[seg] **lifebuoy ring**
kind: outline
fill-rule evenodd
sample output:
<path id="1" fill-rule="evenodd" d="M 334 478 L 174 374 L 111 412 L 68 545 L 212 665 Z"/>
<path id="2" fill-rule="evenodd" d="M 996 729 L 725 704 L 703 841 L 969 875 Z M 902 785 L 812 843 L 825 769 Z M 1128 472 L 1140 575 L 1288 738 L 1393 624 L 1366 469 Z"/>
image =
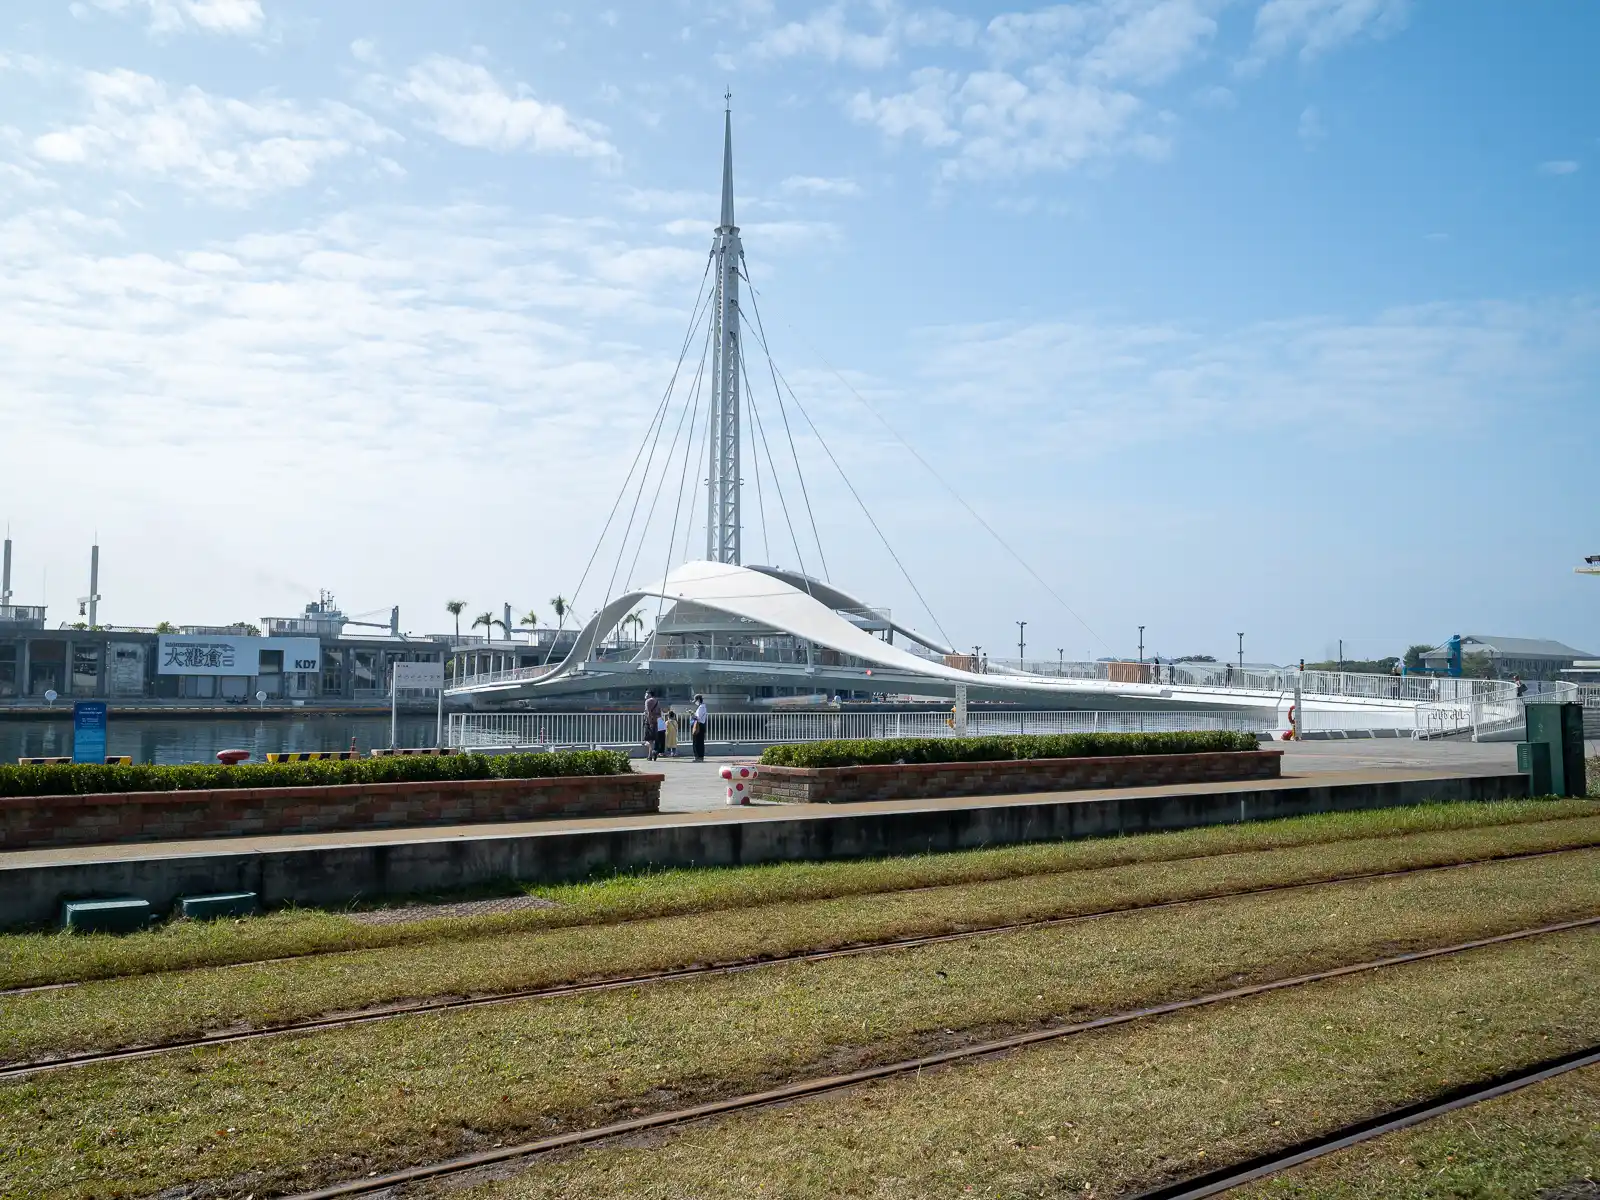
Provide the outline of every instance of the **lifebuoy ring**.
<path id="1" fill-rule="evenodd" d="M 1283 734 L 1281 740 L 1294 740 L 1297 735 L 1295 722 L 1296 706 L 1291 704 L 1288 710 L 1288 723 L 1289 727 Z"/>

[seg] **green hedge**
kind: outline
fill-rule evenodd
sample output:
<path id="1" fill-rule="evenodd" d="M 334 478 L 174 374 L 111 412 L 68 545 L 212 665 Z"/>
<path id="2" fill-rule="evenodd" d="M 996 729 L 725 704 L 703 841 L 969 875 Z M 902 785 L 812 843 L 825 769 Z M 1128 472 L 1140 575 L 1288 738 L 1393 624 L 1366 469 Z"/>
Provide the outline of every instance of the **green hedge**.
<path id="1" fill-rule="evenodd" d="M 193 764 L 167 766 L 72 764 L 34 766 L 0 766 L 0 797 L 239 788 L 268 788 L 342 784 L 626 774 L 632 770 L 627 754 L 605 750 L 578 750 L 532 754 L 412 756 L 274 764 L 249 763 L 232 766 Z"/>
<path id="2" fill-rule="evenodd" d="M 1256 750 L 1259 745 L 1256 734 L 1227 731 L 1157 733 L 1089 733 L 1054 735 L 1011 735 L 958 738 L 911 738 L 831 741 L 777 745 L 765 749 L 760 762 L 768 765 L 813 768 L 876 764 L 957 762 Z"/>

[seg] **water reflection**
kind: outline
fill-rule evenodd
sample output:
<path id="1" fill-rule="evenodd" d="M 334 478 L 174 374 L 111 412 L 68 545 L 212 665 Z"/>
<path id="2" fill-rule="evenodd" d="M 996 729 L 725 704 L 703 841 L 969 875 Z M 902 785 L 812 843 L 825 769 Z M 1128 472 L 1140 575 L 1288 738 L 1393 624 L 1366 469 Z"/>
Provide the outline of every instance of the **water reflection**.
<path id="1" fill-rule="evenodd" d="M 214 763 L 217 750 L 231 748 L 248 749 L 256 762 L 270 752 L 350 749 L 353 740 L 361 752 L 391 744 L 389 716 L 352 716 L 332 714 L 281 718 L 186 718 L 110 717 L 107 754 L 131 756 L 134 762 L 165 764 L 205 761 Z M 70 717 L 61 720 L 0 720 L 0 763 L 14 763 L 18 757 L 61 756 L 72 753 L 72 728 Z M 433 716 L 400 716 L 396 744 L 405 747 L 434 746 L 436 727 Z"/>

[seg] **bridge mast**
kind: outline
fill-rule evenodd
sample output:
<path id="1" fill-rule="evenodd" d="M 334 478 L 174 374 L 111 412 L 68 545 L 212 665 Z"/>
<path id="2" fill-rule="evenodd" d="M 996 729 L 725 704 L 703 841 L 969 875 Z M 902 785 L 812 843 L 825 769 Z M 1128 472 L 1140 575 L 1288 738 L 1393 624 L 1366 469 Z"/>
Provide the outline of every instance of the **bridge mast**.
<path id="1" fill-rule="evenodd" d="M 712 318 L 712 368 L 710 452 L 708 483 L 707 560 L 716 562 L 740 564 L 740 387 L 741 365 L 740 324 L 738 292 L 741 244 L 734 216 L 731 133 L 731 92 L 725 95 L 725 136 L 720 223 L 716 231 L 713 253 L 716 278 Z"/>

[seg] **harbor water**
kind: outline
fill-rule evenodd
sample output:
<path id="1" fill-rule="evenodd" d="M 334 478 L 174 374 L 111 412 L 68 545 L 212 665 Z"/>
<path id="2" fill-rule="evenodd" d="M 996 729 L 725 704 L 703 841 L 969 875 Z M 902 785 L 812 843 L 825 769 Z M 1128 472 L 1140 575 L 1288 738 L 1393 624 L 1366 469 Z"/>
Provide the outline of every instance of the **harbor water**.
<path id="1" fill-rule="evenodd" d="M 353 742 L 360 752 L 390 746 L 390 719 L 386 713 L 370 715 L 323 714 L 287 717 L 171 717 L 111 716 L 108 723 L 107 754 L 130 756 L 135 763 L 171 764 L 214 761 L 217 750 L 240 749 L 251 751 L 251 761 L 262 761 L 268 752 L 349 750 Z M 64 719 L 0 720 L 0 763 L 15 763 L 19 757 L 70 756 L 72 752 L 72 721 L 69 713 Z M 400 714 L 396 743 L 399 747 L 424 747 L 436 745 L 435 715 Z"/>

